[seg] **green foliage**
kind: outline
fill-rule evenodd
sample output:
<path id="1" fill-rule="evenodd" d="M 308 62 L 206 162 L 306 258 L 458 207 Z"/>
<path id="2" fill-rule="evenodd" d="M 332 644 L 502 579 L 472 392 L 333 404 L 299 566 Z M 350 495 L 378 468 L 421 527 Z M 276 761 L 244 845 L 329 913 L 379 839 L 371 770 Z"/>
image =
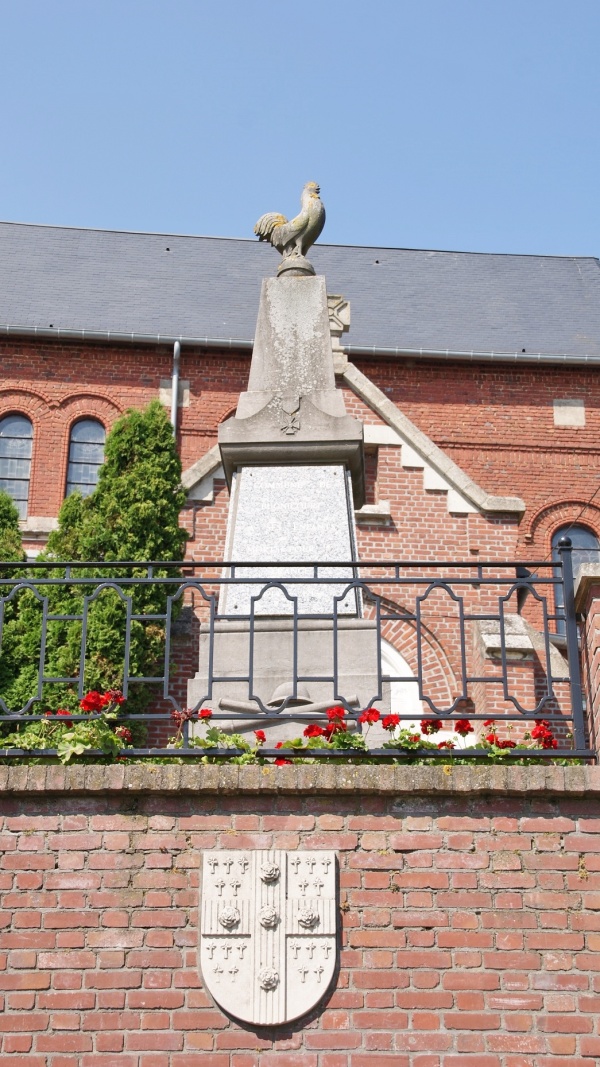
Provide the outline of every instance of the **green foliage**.
<path id="1" fill-rule="evenodd" d="M 113 762 L 124 746 L 114 728 L 118 717 L 115 711 L 105 711 L 100 716 L 77 722 L 71 722 L 68 717 L 52 717 L 50 713 L 41 720 L 21 723 L 1 741 L 4 750 L 21 750 L 25 755 L 11 757 L 11 762 L 29 763 L 58 762 L 65 764 L 73 762 Z M 56 757 L 44 756 L 44 752 L 56 750 Z M 96 754 L 92 757 L 88 755 L 90 751 Z"/>
<path id="2" fill-rule="evenodd" d="M 24 561 L 26 557 L 22 547 L 18 512 L 13 502 L 6 492 L 0 489 L 0 562 L 17 562 Z M 0 566 L 0 577 L 4 578 L 10 576 L 10 570 L 3 570 Z"/>
<path id="3" fill-rule="evenodd" d="M 65 501 L 59 517 L 59 529 L 50 535 L 46 556 L 50 559 L 91 561 L 122 560 L 143 561 L 154 560 L 161 561 L 182 559 L 187 534 L 179 527 L 179 514 L 186 496 L 181 486 L 181 464 L 176 448 L 171 425 L 164 408 L 158 401 L 153 401 L 145 411 L 130 410 L 116 423 L 107 437 L 104 463 L 100 469 L 98 485 L 92 496 L 83 499 L 75 493 Z"/>
<path id="4" fill-rule="evenodd" d="M 54 716 L 50 711 L 40 720 L 21 720 L 16 729 L 3 740 L 0 750 L 0 762 L 35 763 L 111 763 L 117 761 L 137 762 L 131 751 L 133 728 L 122 717 L 124 700 L 119 692 L 92 692 L 81 701 L 79 722 L 66 711 L 60 708 Z M 170 755 L 152 757 L 144 761 L 159 764 L 189 762 L 180 755 L 183 747 L 196 752 L 196 762 L 264 765 L 271 760 L 263 752 L 263 745 L 268 744 L 266 734 L 259 730 L 254 732 L 254 744 L 239 733 L 229 733 L 209 723 L 213 713 L 207 708 L 197 715 L 190 709 L 172 712 L 178 731 L 169 741 Z M 347 764 L 374 764 L 379 762 L 368 752 L 367 735 L 349 730 L 345 721 L 336 717 L 334 727 L 317 728 L 321 733 L 294 738 L 277 744 L 276 765 L 297 763 L 314 764 L 320 762 L 320 752 L 335 752 L 335 762 Z M 404 728 L 389 726 L 390 740 L 382 745 L 390 754 L 383 762 L 393 764 L 407 763 L 425 764 L 432 762 L 423 755 L 424 750 L 438 749 L 437 745 L 415 731 L 415 726 Z M 522 765 L 541 762 L 537 757 L 526 755 L 529 745 L 525 742 L 510 749 L 482 740 L 477 745 L 486 751 L 488 761 Z M 457 758 L 450 747 L 439 762 L 448 770 Z M 197 731 L 190 735 L 188 724 L 194 719 L 208 727 L 203 736 Z M 557 753 L 550 762 L 555 765 L 568 765 Z M 468 756 L 460 763 L 475 763 Z M 379 721 L 372 711 L 370 722 Z"/>
<path id="5" fill-rule="evenodd" d="M 143 411 L 129 410 L 114 426 L 106 440 L 105 457 L 95 492 L 85 499 L 75 492 L 64 501 L 59 516 L 58 529 L 50 535 L 46 552 L 37 559 L 41 562 L 181 561 L 187 536 L 179 526 L 179 513 L 186 497 L 180 483 L 181 466 L 170 422 L 163 407 L 156 401 Z M 41 650 L 42 596 L 48 597 L 48 620 L 44 666 L 45 677 L 76 678 L 81 660 L 82 622 L 68 617 L 87 611 L 84 689 L 123 688 L 125 648 L 125 622 L 128 600 L 134 615 L 164 615 L 170 587 L 153 583 L 95 590 L 93 585 L 44 586 L 35 580 L 64 576 L 62 568 L 37 568 L 30 573 L 31 588 L 17 594 L 13 616 L 6 624 L 0 663 L 0 691 L 11 711 L 19 711 L 36 695 Z M 160 618 L 148 621 L 132 620 L 128 672 L 134 676 L 155 676 L 164 670 L 165 625 Z M 79 700 L 74 682 L 45 684 L 41 695 L 43 708 L 76 710 Z M 115 569 L 87 567 L 72 571 L 72 579 L 144 578 L 145 566 Z M 134 686 L 129 698 L 129 710 L 139 712 L 152 696 L 147 685 Z M 155 567 L 153 576 L 179 578 L 179 569 Z"/>

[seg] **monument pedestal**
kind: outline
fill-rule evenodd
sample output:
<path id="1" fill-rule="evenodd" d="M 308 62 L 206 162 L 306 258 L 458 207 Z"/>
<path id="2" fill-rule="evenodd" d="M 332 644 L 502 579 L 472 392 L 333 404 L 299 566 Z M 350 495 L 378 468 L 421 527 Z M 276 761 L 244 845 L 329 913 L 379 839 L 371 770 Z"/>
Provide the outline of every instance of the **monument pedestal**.
<path id="1" fill-rule="evenodd" d="M 219 428 L 219 445 L 231 494 L 225 558 L 227 562 L 216 619 L 201 635 L 199 672 L 189 686 L 189 706 L 210 705 L 214 711 L 232 711 L 226 727 L 243 733 L 271 724 L 268 743 L 297 736 L 316 714 L 345 698 L 348 704 L 365 707 L 381 693 L 377 624 L 362 619 L 362 603 L 351 562 L 356 559 L 354 509 L 364 502 L 363 425 L 346 414 L 342 392 L 335 384 L 325 278 L 283 275 L 263 282 L 248 390 L 240 396 L 237 413 Z"/>
<path id="2" fill-rule="evenodd" d="M 290 619 L 260 618 L 250 622 L 246 620 L 217 622 L 212 635 L 208 630 L 201 634 L 199 671 L 189 686 L 188 701 L 192 707 L 201 701 L 216 712 L 232 712 L 231 719 L 221 720 L 222 728 L 253 737 L 253 730 L 269 727 L 269 744 L 299 736 L 307 724 L 316 720 L 317 706 L 322 717 L 325 708 L 337 704 L 341 695 L 354 706 L 363 707 L 378 695 L 380 683 L 378 634 L 374 621 L 354 618 L 339 618 L 335 632 L 331 619 Z"/>

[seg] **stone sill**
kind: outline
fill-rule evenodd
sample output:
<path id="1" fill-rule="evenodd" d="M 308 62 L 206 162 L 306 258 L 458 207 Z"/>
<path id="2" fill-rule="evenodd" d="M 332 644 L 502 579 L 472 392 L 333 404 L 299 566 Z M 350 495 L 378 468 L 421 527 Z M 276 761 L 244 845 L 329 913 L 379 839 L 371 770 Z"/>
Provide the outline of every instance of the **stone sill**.
<path id="1" fill-rule="evenodd" d="M 381 501 L 376 504 L 367 504 L 355 510 L 355 518 L 357 523 L 362 524 L 377 524 L 381 525 L 391 523 L 391 506 L 389 501 Z"/>
<path id="2" fill-rule="evenodd" d="M 582 565 L 579 569 L 574 585 L 575 589 L 575 607 L 577 612 L 582 613 L 588 608 L 588 602 L 592 591 L 594 587 L 600 585 L 600 565 L 597 563 L 588 563 Z"/>
<path id="3" fill-rule="evenodd" d="M 22 537 L 26 540 L 41 540 L 46 541 L 50 533 L 58 528 L 58 519 L 54 517 L 38 516 L 30 516 L 26 519 L 18 521 Z"/>
<path id="4" fill-rule="evenodd" d="M 0 793 L 7 796 L 58 793 L 82 794 L 133 793 L 155 794 L 288 795 L 380 795 L 513 795 L 530 796 L 549 795 L 582 797 L 600 796 L 600 767 L 587 765 L 567 767 L 556 766 L 506 767 L 497 765 L 487 766 L 324 766 L 308 765 L 277 767 L 273 766 L 205 765 L 137 765 L 126 766 L 0 766 Z"/>

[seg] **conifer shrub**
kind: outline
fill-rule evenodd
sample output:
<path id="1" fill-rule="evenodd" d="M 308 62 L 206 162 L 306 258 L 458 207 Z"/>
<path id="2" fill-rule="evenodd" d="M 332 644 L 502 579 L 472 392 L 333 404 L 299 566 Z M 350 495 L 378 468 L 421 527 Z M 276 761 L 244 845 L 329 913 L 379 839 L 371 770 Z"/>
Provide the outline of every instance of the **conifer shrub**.
<path id="1" fill-rule="evenodd" d="M 21 535 L 19 525 L 19 515 L 17 509 L 12 500 L 5 491 L 0 489 L 0 562 L 17 562 L 24 561 L 26 557 L 22 547 Z M 0 578 L 9 577 L 12 573 L 11 569 L 3 569 L 0 565 Z"/>
<path id="2" fill-rule="evenodd" d="M 39 584 L 39 579 L 65 576 L 65 568 L 32 568 L 29 575 L 31 587 L 16 596 L 13 617 L 6 622 L 0 662 L 0 691 L 11 713 L 23 708 L 37 715 L 57 708 L 78 711 L 79 697 L 75 680 L 80 668 L 83 642 L 85 663 L 84 690 L 122 690 L 125 659 L 125 625 L 128 608 L 132 615 L 160 616 L 149 621 L 134 619 L 130 620 L 129 675 L 152 678 L 164 673 L 165 615 L 168 595 L 177 588 L 158 584 L 110 586 L 110 578 L 145 578 L 147 561 L 182 561 L 187 534 L 179 525 L 179 513 L 186 497 L 181 485 L 181 466 L 171 425 L 162 404 L 155 400 L 143 411 L 132 409 L 118 420 L 107 437 L 104 460 L 95 492 L 84 498 L 76 491 L 63 502 L 56 530 L 50 535 L 46 551 L 38 557 L 38 562 L 79 562 L 91 565 L 71 570 L 71 577 L 82 584 L 64 586 Z M 149 684 L 132 684 L 127 705 L 129 713 L 140 713 L 154 694 Z M 43 596 L 49 598 L 43 670 L 45 678 L 63 679 L 37 689 L 41 652 Z M 180 577 L 180 569 L 156 566 L 153 577 Z M 130 561 L 139 567 L 99 568 L 91 564 Z M 82 621 L 68 617 L 85 614 L 85 641 Z M 84 579 L 95 579 L 86 585 Z"/>

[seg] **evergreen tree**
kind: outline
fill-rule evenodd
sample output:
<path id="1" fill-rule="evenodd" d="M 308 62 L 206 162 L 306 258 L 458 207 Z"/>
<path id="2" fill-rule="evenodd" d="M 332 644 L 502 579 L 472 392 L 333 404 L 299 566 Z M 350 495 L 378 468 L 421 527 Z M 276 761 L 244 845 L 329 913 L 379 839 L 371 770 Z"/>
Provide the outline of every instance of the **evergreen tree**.
<path id="1" fill-rule="evenodd" d="M 75 492 L 62 503 L 57 530 L 50 535 L 46 552 L 38 558 L 43 562 L 182 561 L 187 534 L 179 527 L 178 516 L 186 496 L 180 484 L 181 466 L 170 422 L 162 405 L 156 400 L 144 411 L 130 410 L 117 422 L 107 437 L 104 464 L 100 469 L 97 488 L 87 499 Z M 48 598 L 48 616 L 74 616 L 88 609 L 85 645 L 85 689 L 122 688 L 124 671 L 126 614 L 128 605 L 133 615 L 154 615 L 160 618 L 147 621 L 133 619 L 130 624 L 129 675 L 153 677 L 163 673 L 165 638 L 164 616 L 168 594 L 176 588 L 153 583 L 105 588 L 95 593 L 95 585 L 36 586 L 37 593 Z M 35 591 L 20 593 L 14 619 L 5 627 L 8 639 L 0 661 L 0 680 L 8 706 L 15 711 L 36 695 L 42 627 L 42 604 Z M 48 618 L 44 670 L 45 676 L 66 679 L 77 676 L 81 657 L 82 625 L 80 620 Z M 75 709 L 77 702 L 76 685 L 67 682 L 43 685 L 42 702 L 31 705 L 32 712 L 59 707 Z M 72 570 L 72 579 L 100 579 L 145 577 L 146 567 L 84 568 Z M 137 685 L 129 692 L 128 711 L 140 711 L 149 699 L 148 685 Z M 31 578 L 58 577 L 65 572 L 59 568 L 44 568 L 33 573 Z M 154 577 L 180 577 L 179 569 L 156 567 Z"/>
<path id="2" fill-rule="evenodd" d="M 16 507 L 11 499 L 5 491 L 0 489 L 0 562 L 15 562 L 24 561 L 26 557 L 22 547 L 19 525 L 19 515 Z M 4 572 L 0 567 L 0 577 L 7 577 L 11 571 Z"/>
<path id="3" fill-rule="evenodd" d="M 12 500 L 5 491 L 0 489 L 0 579 L 13 579 L 19 575 L 19 568 L 2 567 L 1 562 L 24 562 L 26 557 L 22 547 L 18 512 Z M 12 600 L 4 601 L 0 623 L 0 682 L 0 695 L 2 695 L 2 687 L 7 678 L 5 668 L 7 656 L 10 660 L 11 638 L 11 628 L 14 629 L 15 610 L 16 606 Z M 5 597 L 10 595 L 13 586 L 7 584 L 0 587 L 0 596 Z"/>

